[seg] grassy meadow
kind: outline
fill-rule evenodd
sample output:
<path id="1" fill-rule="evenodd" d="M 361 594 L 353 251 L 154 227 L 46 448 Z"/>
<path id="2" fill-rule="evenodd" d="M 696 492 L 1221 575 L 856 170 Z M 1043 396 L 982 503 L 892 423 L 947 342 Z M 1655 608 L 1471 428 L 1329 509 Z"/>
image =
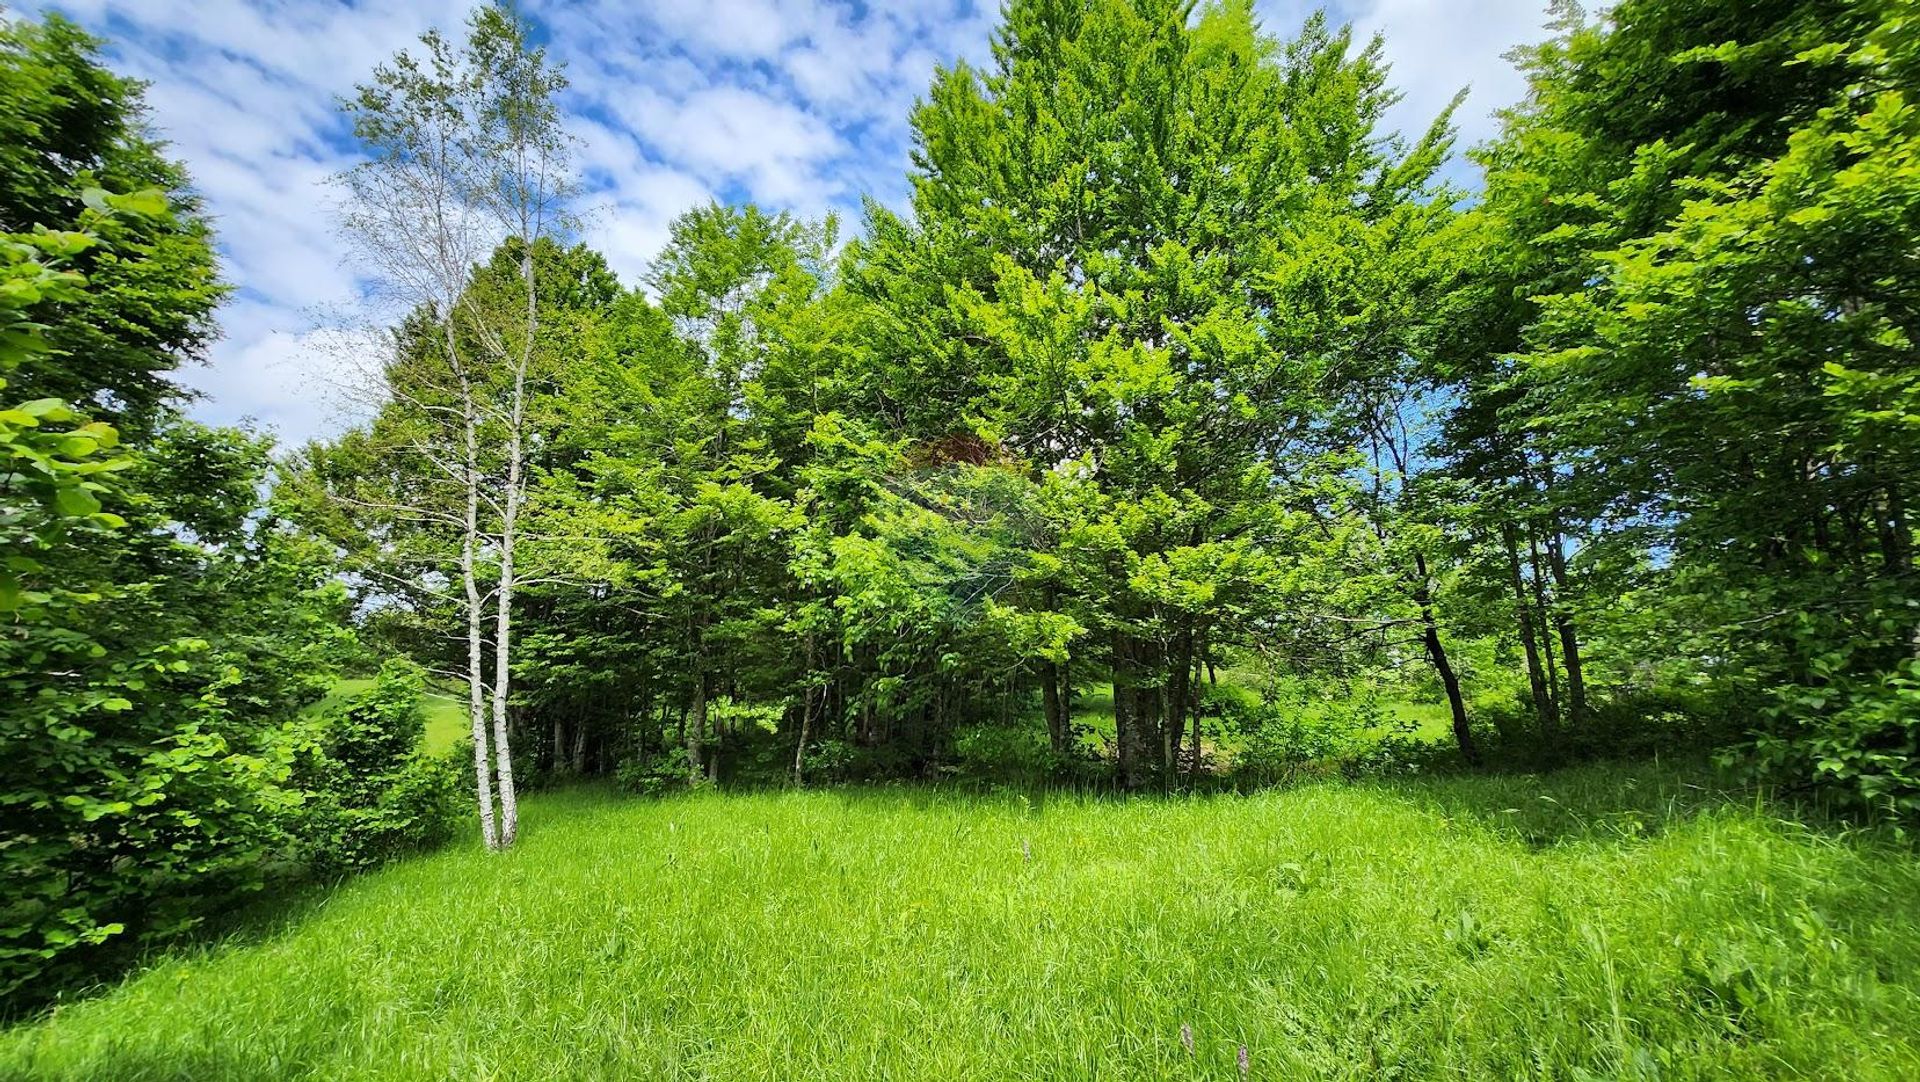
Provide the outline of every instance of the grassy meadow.
<path id="1" fill-rule="evenodd" d="M 428 751 L 439 752 L 452 748 L 468 735 L 470 722 L 465 703 L 446 691 L 430 689 L 420 699 L 425 722 L 424 745 Z M 306 713 L 313 714 L 329 712 L 358 698 L 372 688 L 374 679 L 366 677 L 338 679 L 328 694 L 307 708 Z"/>
<path id="2" fill-rule="evenodd" d="M 107 992 L 0 1035 L 0 1079 L 322 1079 L 1242 1079 L 1911 1079 L 1920 1076 L 1920 859 L 1888 839 L 1820 832 L 1658 768 L 1590 767 L 1549 775 L 1316 785 L 1249 796 L 1129 799 L 881 788 L 639 799 L 589 787 L 530 798 L 519 846 L 499 855 L 466 844 L 293 899 L 220 942 L 168 954 Z"/>

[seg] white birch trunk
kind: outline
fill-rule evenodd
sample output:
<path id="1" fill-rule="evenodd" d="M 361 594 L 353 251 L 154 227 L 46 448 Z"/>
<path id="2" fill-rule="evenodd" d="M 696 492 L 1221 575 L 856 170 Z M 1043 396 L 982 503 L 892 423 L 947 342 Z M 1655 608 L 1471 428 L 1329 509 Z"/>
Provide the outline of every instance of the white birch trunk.
<path id="1" fill-rule="evenodd" d="M 527 294 L 525 334 L 516 363 L 507 437 L 507 476 L 501 511 L 500 570 L 496 594 L 495 671 L 493 698 L 494 751 L 501 813 L 499 846 L 511 846 L 517 833 L 517 805 L 508 729 L 508 702 L 511 685 L 512 602 L 516 585 L 515 556 L 518 517 L 524 483 L 525 387 L 538 329 L 537 292 L 533 260 L 533 236 L 523 235 L 522 272 Z"/>
<path id="2" fill-rule="evenodd" d="M 467 608 L 469 713 L 472 732 L 476 791 L 483 843 L 491 850 L 500 844 L 496 828 L 484 702 L 484 675 L 482 651 L 482 607 L 475 566 L 479 493 L 477 433 L 471 391 L 463 378 L 462 383 L 465 441 L 465 518 L 461 557 L 462 574 Z M 448 329 L 449 348 L 453 348 L 450 325 Z"/>

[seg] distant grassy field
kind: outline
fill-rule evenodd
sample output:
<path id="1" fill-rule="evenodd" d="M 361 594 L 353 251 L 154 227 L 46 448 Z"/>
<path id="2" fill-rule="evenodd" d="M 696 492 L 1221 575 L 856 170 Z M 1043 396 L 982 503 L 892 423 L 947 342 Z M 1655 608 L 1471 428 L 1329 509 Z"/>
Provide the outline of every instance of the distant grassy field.
<path id="1" fill-rule="evenodd" d="M 425 745 L 428 751 L 438 752 L 455 746 L 469 731 L 469 720 L 464 703 L 450 694 L 429 690 L 422 701 L 425 718 Z M 368 678 L 350 678 L 338 681 L 327 696 L 307 708 L 307 712 L 323 712 L 353 700 L 371 688 L 373 681 Z"/>
<path id="2" fill-rule="evenodd" d="M 1680 773 L 1590 768 L 1545 777 L 1463 778 L 1307 788 L 1242 797 L 1133 799 L 858 790 L 636 799 L 588 789 L 530 798 L 520 846 L 499 856 L 465 845 L 317 892 L 243 937 L 165 958 L 110 993 L 0 1034 L 0 1077 L 8 1080 L 295 1079 L 1909 1079 L 1920 1078 L 1920 859 L 1886 840 L 1824 834 L 1692 787 Z"/>

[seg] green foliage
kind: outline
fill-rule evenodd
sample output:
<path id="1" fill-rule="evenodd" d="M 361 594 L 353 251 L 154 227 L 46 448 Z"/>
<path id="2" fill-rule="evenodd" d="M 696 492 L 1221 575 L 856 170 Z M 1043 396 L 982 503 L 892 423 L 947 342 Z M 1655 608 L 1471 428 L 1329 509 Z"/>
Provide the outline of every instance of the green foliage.
<path id="1" fill-rule="evenodd" d="M 0 26 L 0 125 L 8 128 L 0 239 L 0 378 L 7 394 L 29 398 L 0 412 L 0 818 L 8 824 L 0 853 L 0 1000 L 8 1010 L 57 995 L 261 887 L 284 860 L 288 821 L 303 798 L 289 783 L 298 751 L 282 737 L 280 723 L 327 684 L 333 667 L 355 650 L 345 590 L 333 579 L 331 561 L 260 506 L 270 444 L 251 434 L 196 425 L 177 414 L 166 373 L 198 349 L 217 287 L 209 238 L 179 191 L 185 178 L 138 134 L 138 89 L 93 64 L 94 43 L 58 19 Z"/>
<path id="2" fill-rule="evenodd" d="M 451 837 L 468 799 L 457 754 L 434 753 L 425 748 L 424 673 L 415 663 L 398 658 L 385 663 L 368 691 L 317 721 L 293 781 L 303 800 L 288 829 L 298 838 L 301 865 L 317 874 L 330 874 L 369 867 L 399 855 L 441 843 Z"/>
<path id="3" fill-rule="evenodd" d="M 1550 775 L 1412 779 L 1189 799 L 915 790 L 703 794 L 646 802 L 582 787 L 528 799 L 526 836 L 505 863 L 471 845 L 363 875 L 217 949 L 178 951 L 110 994 L 0 1035 L 0 1078 L 58 1082 L 189 1076 L 197 1080 L 665 1077 L 824 1079 L 1237 1078 L 1244 1045 L 1251 1079 L 1850 1079 L 1895 1082 L 1920 1072 L 1920 941 L 1912 917 L 1920 871 L 1912 850 L 1864 832 L 1819 833 L 1742 795 L 1704 791 L 1690 772 L 1592 767 Z"/>
<path id="4" fill-rule="evenodd" d="M 1834 789 L 1871 812 L 1891 819 L 1912 821 L 1920 810 L 1920 660 L 1907 660 L 1892 672 L 1858 676 L 1842 664 L 1832 664 L 1817 687 L 1787 687 L 1774 695 L 1769 726 L 1754 738 L 1753 755 L 1761 771 L 1777 776 L 1808 779 Z M 1815 659 L 1816 673 L 1840 657 L 1830 654 Z"/>
<path id="5" fill-rule="evenodd" d="M 1352 777 L 1417 772 L 1423 763 L 1441 758 L 1429 741 L 1414 738 L 1418 724 L 1396 715 L 1374 686 L 1353 687 L 1340 698 L 1319 693 L 1292 681 L 1266 697 L 1230 683 L 1208 687 L 1200 708 L 1223 745 L 1231 748 L 1231 776 L 1241 783 L 1262 784 L 1341 775 Z"/>
<path id="6" fill-rule="evenodd" d="M 57 14 L 41 20 L 9 19 L 0 28 L 0 198 L 0 230 L 17 233 L 64 228 L 98 214 L 81 228 L 99 240 L 63 253 L 70 272 L 86 279 L 86 290 L 28 300 L 25 315 L 43 325 L 47 348 L 13 362 L 14 393 L 31 399 L 56 398 L 92 418 L 116 426 L 130 442 L 167 417 L 180 391 L 170 377 L 183 364 L 199 359 L 215 333 L 210 315 L 226 290 L 218 281 L 210 233 L 181 166 L 165 158 L 147 131 L 141 84 L 106 70 L 99 62 L 100 43 Z M 22 299 L 17 283 L 5 287 L 14 300 Z"/>
<path id="7" fill-rule="evenodd" d="M 1920 634 L 1910 482 L 1920 464 L 1920 378 L 1913 354 L 1915 237 L 1920 237 L 1920 132 L 1907 78 L 1920 54 L 1903 4 L 1801 2 L 1682 4 L 1642 0 L 1618 6 L 1601 25 L 1575 25 L 1531 56 L 1532 95 L 1488 150 L 1487 220 L 1503 233 L 1513 295 L 1491 302 L 1518 329 L 1519 365 L 1478 385 L 1503 426 L 1528 430 L 1556 523 L 1591 523 L 1579 560 L 1659 597 L 1666 642 L 1684 644 L 1693 670 L 1745 698 L 1773 697 L 1757 718 L 1759 764 L 1854 795 L 1864 806 L 1907 815 L 1913 790 L 1899 749 L 1912 743 L 1897 690 Z M 1491 453 L 1493 429 L 1481 429 L 1476 455 Z"/>
<path id="8" fill-rule="evenodd" d="M 138 465 L 121 451 L 115 428 L 87 420 L 58 400 L 38 399 L 0 413 L 0 609 L 9 621 L 0 649 L 0 736 L 6 751 L 0 770 L 0 804 L 9 828 L 0 856 L 9 890 L 0 910 L 0 999 L 42 993 L 81 974 L 97 949 L 124 934 L 163 936 L 190 924 L 195 907 L 253 886 L 283 800 L 274 786 L 286 773 L 285 760 L 227 743 L 223 692 L 239 682 L 238 672 L 221 666 L 197 684 L 186 676 L 210 647 L 202 637 L 151 635 L 133 649 L 115 632 L 142 608 L 140 593 L 88 552 L 114 546 L 139 494 L 114 477 Z M 11 373 L 51 350 L 44 327 L 29 318 L 40 304 L 83 298 L 88 282 L 62 263 L 101 244 L 100 227 L 116 215 L 152 214 L 155 195 L 117 196 L 93 190 L 78 230 L 0 236 L 6 275 L 0 282 L 0 371 Z"/>
<path id="9" fill-rule="evenodd" d="M 1058 780 L 1074 762 L 1049 745 L 1047 731 L 1031 725 L 1011 726 L 977 725 L 960 729 L 953 739 L 953 774 L 962 779 L 1020 786 L 1037 786 Z"/>

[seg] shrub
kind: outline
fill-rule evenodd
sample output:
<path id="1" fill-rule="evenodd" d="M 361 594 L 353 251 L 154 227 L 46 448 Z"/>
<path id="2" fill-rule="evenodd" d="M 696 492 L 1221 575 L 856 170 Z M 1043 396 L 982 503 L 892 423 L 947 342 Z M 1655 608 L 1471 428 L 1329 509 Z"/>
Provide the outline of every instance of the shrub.
<path id="1" fill-rule="evenodd" d="M 1053 751 L 1046 732 L 1034 726 L 977 725 L 960 729 L 953 741 L 954 773 L 969 780 L 1007 784 L 1029 784 L 1044 781 L 1059 774 L 1066 765 L 1062 757 Z"/>
<path id="2" fill-rule="evenodd" d="M 1752 766 L 1761 775 L 1801 780 L 1836 795 L 1844 804 L 1895 821 L 1920 819 L 1920 659 L 1909 659 L 1883 677 L 1834 672 L 1819 686 L 1792 685 L 1775 692 L 1775 704 L 1763 714 L 1768 726 L 1753 738 Z"/>
<path id="3" fill-rule="evenodd" d="M 850 776 L 856 759 L 856 749 L 850 742 L 836 738 L 824 738 L 810 743 L 806 751 L 803 762 L 804 775 L 808 781 L 840 781 Z"/>
<path id="4" fill-rule="evenodd" d="M 373 866 L 399 855 L 441 842 L 450 836 L 463 813 L 462 772 L 452 756 L 435 756 L 424 751 L 423 672 L 412 661 L 388 660 L 367 693 L 320 720 L 317 732 L 308 732 L 301 767 L 296 777 L 304 799 L 290 825 L 298 839 L 300 861 L 314 873 L 329 874 Z"/>
<path id="5" fill-rule="evenodd" d="M 1275 699 L 1264 699 L 1249 689 L 1223 686 L 1207 689 L 1202 698 L 1202 716 L 1213 716 L 1238 746 L 1233 770 L 1244 781 L 1259 783 L 1293 780 L 1303 775 L 1337 774 L 1353 777 L 1416 773 L 1454 756 L 1451 747 L 1437 747 L 1414 737 L 1414 722 L 1394 719 L 1374 687 L 1360 687 L 1341 698 L 1313 698 L 1307 686 L 1281 687 Z"/>
<path id="6" fill-rule="evenodd" d="M 676 789 L 684 789 L 688 786 L 689 770 L 685 747 L 670 744 L 662 751 L 650 754 L 643 752 L 632 755 L 618 763 L 614 771 L 615 781 L 620 787 L 643 795 L 657 796 Z"/>

